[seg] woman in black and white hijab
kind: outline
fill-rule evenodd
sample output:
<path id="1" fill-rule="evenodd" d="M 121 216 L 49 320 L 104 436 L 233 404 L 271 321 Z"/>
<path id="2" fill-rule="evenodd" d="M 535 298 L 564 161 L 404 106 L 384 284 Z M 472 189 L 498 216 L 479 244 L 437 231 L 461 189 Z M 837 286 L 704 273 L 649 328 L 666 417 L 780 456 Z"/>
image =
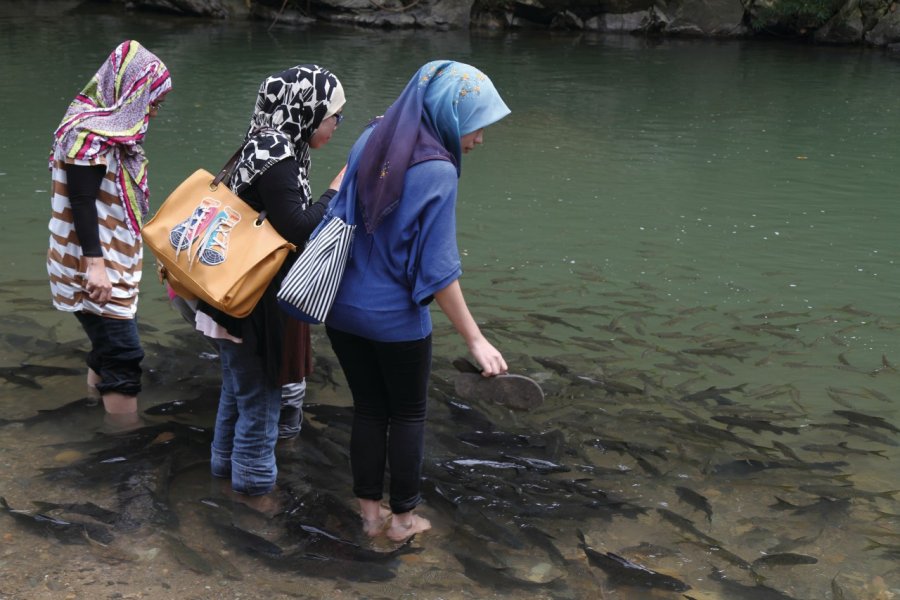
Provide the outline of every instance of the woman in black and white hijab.
<path id="1" fill-rule="evenodd" d="M 222 367 L 222 387 L 212 447 L 211 470 L 214 477 L 230 479 L 233 492 L 259 498 L 263 506 L 267 495 L 274 487 L 277 473 L 274 450 L 279 433 L 282 387 L 294 394 L 302 394 L 302 382 L 312 368 L 309 326 L 288 317 L 278 309 L 275 296 L 282 279 L 297 256 L 290 256 L 250 316 L 238 320 L 200 302 L 196 319 L 196 328 L 218 343 Z M 284 238 L 302 249 L 323 215 L 340 182 L 340 173 L 317 202 L 312 202 L 309 180 L 310 150 L 326 145 L 340 122 L 345 101 L 342 85 L 330 71 L 315 65 L 299 65 L 268 77 L 262 82 L 245 141 L 230 182 L 231 189 L 256 210 L 265 210 L 272 225 Z M 299 407 L 291 414 L 299 431 Z"/>

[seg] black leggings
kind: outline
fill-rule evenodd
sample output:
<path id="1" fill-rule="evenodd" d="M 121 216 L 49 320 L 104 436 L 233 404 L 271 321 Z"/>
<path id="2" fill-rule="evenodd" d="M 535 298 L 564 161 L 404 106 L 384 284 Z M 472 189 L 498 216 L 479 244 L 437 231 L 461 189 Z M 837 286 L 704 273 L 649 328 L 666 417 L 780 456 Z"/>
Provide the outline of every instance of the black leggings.
<path id="1" fill-rule="evenodd" d="M 424 430 L 426 415 L 427 393 L 432 354 L 431 336 L 417 340 L 401 342 L 378 342 L 327 327 L 327 333 L 348 382 L 353 397 L 354 409 L 350 451 L 355 497 L 380 501 L 383 495 L 385 462 L 390 467 L 390 506 L 393 513 L 407 513 L 420 503 L 420 480 L 424 455 Z"/>

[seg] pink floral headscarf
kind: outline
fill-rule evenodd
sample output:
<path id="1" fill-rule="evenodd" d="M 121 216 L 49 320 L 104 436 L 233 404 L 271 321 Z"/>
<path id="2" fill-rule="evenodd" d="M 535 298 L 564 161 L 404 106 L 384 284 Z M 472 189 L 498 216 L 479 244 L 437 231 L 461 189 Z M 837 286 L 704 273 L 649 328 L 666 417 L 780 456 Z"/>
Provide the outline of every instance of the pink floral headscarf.
<path id="1" fill-rule="evenodd" d="M 149 194 L 146 169 L 147 162 L 141 145 L 148 126 L 150 105 L 164 96 L 173 87 L 169 71 L 161 60 L 133 39 L 122 43 L 115 49 L 82 91 L 75 97 L 55 133 L 51 156 L 51 166 L 54 158 L 70 161 L 91 161 L 111 150 L 117 159 L 116 185 L 131 228 L 139 237 L 143 219 L 149 211 Z"/>

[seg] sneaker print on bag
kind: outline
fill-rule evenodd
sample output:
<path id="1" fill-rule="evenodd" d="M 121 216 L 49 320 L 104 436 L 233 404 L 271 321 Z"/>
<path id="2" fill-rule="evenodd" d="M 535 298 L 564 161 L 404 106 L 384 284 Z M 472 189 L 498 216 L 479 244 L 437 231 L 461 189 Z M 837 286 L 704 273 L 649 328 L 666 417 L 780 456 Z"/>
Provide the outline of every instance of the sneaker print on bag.
<path id="1" fill-rule="evenodd" d="M 212 197 L 205 197 L 189 217 L 171 229 L 169 237 L 170 243 L 176 250 L 176 261 L 183 250 L 189 255 L 188 268 L 190 269 L 196 261 L 209 266 L 217 266 L 227 259 L 228 243 L 231 231 L 241 220 L 241 214 L 228 205 L 219 210 L 221 203 Z"/>
<path id="2" fill-rule="evenodd" d="M 228 243 L 232 229 L 241 221 L 241 215 L 228 205 L 222 211 L 218 213 L 209 228 L 206 236 L 198 252 L 200 262 L 210 266 L 218 265 L 225 261 L 227 257 Z"/>
<path id="3" fill-rule="evenodd" d="M 180 252 L 188 249 L 192 245 L 193 241 L 199 237 L 209 224 L 216 214 L 216 209 L 222 204 L 217 200 L 210 197 L 204 197 L 191 215 L 184 221 L 172 229 L 169 236 L 170 242 L 176 250 L 176 261 Z"/>

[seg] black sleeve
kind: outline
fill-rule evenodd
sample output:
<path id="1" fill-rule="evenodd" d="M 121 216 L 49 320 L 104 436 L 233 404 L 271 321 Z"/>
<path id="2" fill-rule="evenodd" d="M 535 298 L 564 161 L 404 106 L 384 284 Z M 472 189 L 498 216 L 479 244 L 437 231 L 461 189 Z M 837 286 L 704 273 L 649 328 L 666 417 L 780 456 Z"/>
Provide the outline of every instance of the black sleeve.
<path id="1" fill-rule="evenodd" d="M 304 196 L 298 181 L 299 164 L 294 160 L 290 159 L 281 161 L 268 169 L 255 183 L 257 196 L 262 202 L 267 212 L 267 217 L 280 235 L 295 245 L 302 246 L 323 218 L 328 203 L 336 192 L 330 189 L 305 210 L 301 209 Z"/>
<path id="2" fill-rule="evenodd" d="M 80 165 L 66 164 L 68 195 L 72 210 L 74 227 L 80 243 L 83 256 L 90 257 L 103 257 L 100 242 L 96 201 L 102 180 L 106 172 L 105 165 Z"/>

